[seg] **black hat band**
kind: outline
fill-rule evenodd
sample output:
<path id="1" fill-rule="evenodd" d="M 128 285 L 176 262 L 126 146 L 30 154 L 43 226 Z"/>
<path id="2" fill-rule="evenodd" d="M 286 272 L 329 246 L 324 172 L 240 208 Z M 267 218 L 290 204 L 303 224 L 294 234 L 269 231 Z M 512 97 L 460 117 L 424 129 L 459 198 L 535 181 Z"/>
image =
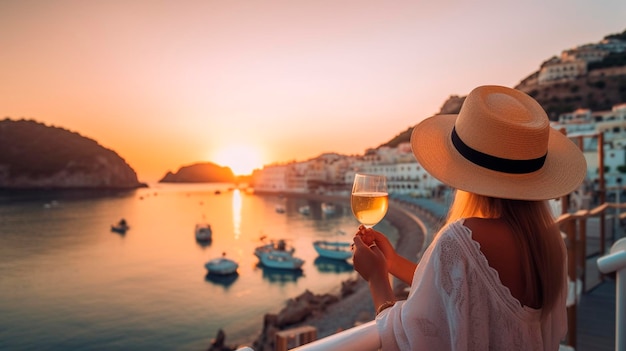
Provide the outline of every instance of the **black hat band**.
<path id="1" fill-rule="evenodd" d="M 467 160 L 479 166 L 495 171 L 513 174 L 520 174 L 531 173 L 540 169 L 544 164 L 547 154 L 547 153 L 541 157 L 533 159 L 523 160 L 515 160 L 497 157 L 483 153 L 470 147 L 462 141 L 456 132 L 454 127 L 451 134 L 451 141 L 459 153 Z"/>

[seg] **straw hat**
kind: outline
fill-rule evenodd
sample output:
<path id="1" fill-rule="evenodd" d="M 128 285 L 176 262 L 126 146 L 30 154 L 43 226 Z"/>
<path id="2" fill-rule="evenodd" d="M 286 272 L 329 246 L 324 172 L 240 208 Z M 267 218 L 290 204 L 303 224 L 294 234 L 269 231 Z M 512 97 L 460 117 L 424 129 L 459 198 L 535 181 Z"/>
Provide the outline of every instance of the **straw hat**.
<path id="1" fill-rule="evenodd" d="M 411 138 L 411 144 L 414 155 L 423 168 L 440 181 L 454 188 L 491 197 L 527 200 L 543 200 L 557 198 L 574 191 L 586 177 L 586 161 L 580 149 L 564 135 L 550 126 L 548 117 L 542 107 L 534 99 L 520 91 L 502 86 L 480 86 L 469 93 L 458 115 L 437 115 L 426 119 L 414 127 Z"/>

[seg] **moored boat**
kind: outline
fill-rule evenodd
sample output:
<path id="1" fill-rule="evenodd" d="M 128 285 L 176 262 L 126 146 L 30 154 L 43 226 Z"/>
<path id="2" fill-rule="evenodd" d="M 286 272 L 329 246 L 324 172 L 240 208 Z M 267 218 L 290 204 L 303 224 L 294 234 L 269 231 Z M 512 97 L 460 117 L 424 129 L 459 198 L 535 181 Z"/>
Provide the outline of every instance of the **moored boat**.
<path id="1" fill-rule="evenodd" d="M 304 263 L 303 259 L 293 256 L 295 248 L 288 246 L 285 240 L 281 239 L 277 241 L 273 241 L 268 244 L 266 244 L 256 247 L 254 253 L 259 259 L 260 263 L 265 267 L 277 269 L 286 269 L 295 270 L 300 269 Z"/>
<path id="2" fill-rule="evenodd" d="M 309 215 L 310 213 L 310 207 L 309 205 L 306 205 L 299 207 L 298 211 L 300 212 L 298 213 L 305 215 Z"/>
<path id="3" fill-rule="evenodd" d="M 271 241 L 270 243 L 259 246 L 255 248 L 254 254 L 259 258 L 264 254 L 272 252 L 286 252 L 291 255 L 295 252 L 295 248 L 288 245 L 284 239 L 280 239 L 277 241 Z"/>
<path id="4" fill-rule="evenodd" d="M 334 259 L 339 260 L 344 260 L 352 257 L 351 243 L 347 242 L 319 240 L 312 243 L 317 253 L 322 257 Z"/>
<path id="5" fill-rule="evenodd" d="M 322 212 L 326 215 L 331 215 L 335 214 L 337 210 L 335 205 L 333 203 L 323 202 L 321 205 Z"/>
<path id="6" fill-rule="evenodd" d="M 301 269 L 305 261 L 295 256 L 291 253 L 286 251 L 271 251 L 261 254 L 259 257 L 261 263 L 264 267 L 276 269 L 281 269 L 296 270 Z"/>
<path id="7" fill-rule="evenodd" d="M 195 229 L 195 236 L 197 241 L 203 242 L 207 242 L 212 240 L 212 229 L 210 225 L 211 224 L 207 224 L 204 223 L 200 224 L 196 224 Z"/>
<path id="8" fill-rule="evenodd" d="M 121 234 L 125 234 L 128 229 L 130 229 L 130 227 L 127 223 L 125 219 L 122 218 L 117 224 L 111 225 L 111 231 L 114 232 Z"/>
<path id="9" fill-rule="evenodd" d="M 239 266 L 237 262 L 225 257 L 226 255 L 224 252 L 221 257 L 212 259 L 205 263 L 205 267 L 209 273 L 207 274 L 227 275 L 236 273 Z"/>

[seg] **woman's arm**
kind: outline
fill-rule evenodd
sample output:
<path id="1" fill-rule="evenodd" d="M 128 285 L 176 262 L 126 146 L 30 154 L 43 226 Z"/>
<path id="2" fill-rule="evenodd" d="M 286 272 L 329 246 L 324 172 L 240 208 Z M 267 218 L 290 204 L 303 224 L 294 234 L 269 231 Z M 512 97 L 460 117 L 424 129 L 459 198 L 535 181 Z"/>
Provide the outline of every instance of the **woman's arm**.
<path id="1" fill-rule="evenodd" d="M 396 298 L 391 286 L 385 257 L 380 249 L 373 243 L 368 246 L 365 244 L 360 235 L 355 235 L 354 239 L 355 249 L 353 260 L 355 270 L 368 282 L 375 308 L 378 314 L 384 308 L 389 307 L 395 303 Z"/>
<path id="2" fill-rule="evenodd" d="M 413 277 L 417 264 L 401 256 L 396 253 L 392 259 L 390 258 L 393 262 L 390 266 L 389 271 L 390 273 L 408 285 L 411 285 Z"/>

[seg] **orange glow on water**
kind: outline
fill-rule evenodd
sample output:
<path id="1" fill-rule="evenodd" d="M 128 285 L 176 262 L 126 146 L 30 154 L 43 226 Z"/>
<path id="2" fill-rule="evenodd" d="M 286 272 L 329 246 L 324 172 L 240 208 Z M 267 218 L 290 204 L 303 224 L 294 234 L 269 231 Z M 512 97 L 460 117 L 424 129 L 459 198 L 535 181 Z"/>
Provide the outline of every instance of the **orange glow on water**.
<path id="1" fill-rule="evenodd" d="M 241 213 L 242 209 L 242 201 L 241 192 L 238 188 L 233 191 L 232 203 L 233 219 L 233 226 L 234 240 L 238 240 L 241 234 L 241 225 L 242 217 Z"/>

